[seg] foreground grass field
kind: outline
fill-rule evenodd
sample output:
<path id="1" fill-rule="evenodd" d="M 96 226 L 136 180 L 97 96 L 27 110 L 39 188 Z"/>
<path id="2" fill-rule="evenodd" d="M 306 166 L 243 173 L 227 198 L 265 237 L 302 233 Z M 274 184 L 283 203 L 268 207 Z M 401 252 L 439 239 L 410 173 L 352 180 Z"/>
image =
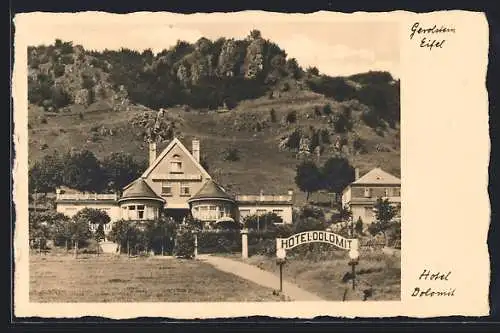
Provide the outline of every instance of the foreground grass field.
<path id="1" fill-rule="evenodd" d="M 362 300 L 365 290 L 369 293 L 366 301 L 385 301 L 400 300 L 401 277 L 400 254 L 389 255 L 382 253 L 366 253 L 360 257 L 359 263 L 356 267 L 356 281 L 357 287 L 355 292 L 351 292 L 352 282 L 350 278 L 351 267 L 348 263 L 347 255 L 339 253 L 338 258 L 317 261 L 292 258 L 285 264 L 283 274 L 284 280 L 291 282 L 308 291 L 316 294 L 328 301 L 341 301 L 346 294 L 346 300 Z M 253 256 L 244 260 L 238 255 L 229 255 L 235 259 L 242 260 L 279 276 L 279 268 L 276 264 L 276 259 L 264 256 Z"/>
<path id="2" fill-rule="evenodd" d="M 233 275 L 218 271 L 208 264 L 199 261 L 171 259 L 147 258 L 132 258 L 112 256 L 81 256 L 77 260 L 68 255 L 51 255 L 43 256 L 32 254 L 30 258 L 30 302 L 211 302 L 280 301 L 279 296 L 273 296 L 273 291 Z"/>

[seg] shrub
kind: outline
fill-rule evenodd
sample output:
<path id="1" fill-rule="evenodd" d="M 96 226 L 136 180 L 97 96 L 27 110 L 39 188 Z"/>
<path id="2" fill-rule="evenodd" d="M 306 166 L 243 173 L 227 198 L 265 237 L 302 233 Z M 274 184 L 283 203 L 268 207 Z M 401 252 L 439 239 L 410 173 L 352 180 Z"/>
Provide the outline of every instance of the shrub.
<path id="1" fill-rule="evenodd" d="M 237 161 L 240 159 L 239 154 L 239 150 L 235 148 L 229 148 L 225 151 L 224 156 L 224 160 L 229 161 Z"/>
<path id="2" fill-rule="evenodd" d="M 310 217 L 316 219 L 324 219 L 324 213 L 322 209 L 312 206 L 304 206 L 301 210 L 299 214 L 299 218 L 301 219 L 305 219 Z"/>
<path id="3" fill-rule="evenodd" d="M 376 113 L 372 111 L 364 111 L 361 116 L 362 121 L 368 126 L 372 128 L 376 128 L 379 125 L 380 121 L 380 120 Z"/>
<path id="4" fill-rule="evenodd" d="M 334 126 L 335 132 L 340 133 L 344 133 L 351 130 L 353 126 L 353 124 L 351 118 L 351 110 L 348 108 L 344 108 L 335 118 L 334 122 Z"/>
<path id="5" fill-rule="evenodd" d="M 191 259 L 194 257 L 194 236 L 192 232 L 193 228 L 188 226 L 182 226 L 177 230 L 176 239 L 176 243 L 174 249 L 174 254 L 178 257 L 182 258 Z"/>
<path id="6" fill-rule="evenodd" d="M 270 111 L 270 118 L 271 122 L 275 122 L 277 121 L 277 117 L 276 112 L 273 107 Z"/>
<path id="7" fill-rule="evenodd" d="M 215 232 L 213 231 L 203 231 L 198 234 L 198 253 L 222 253 L 241 252 L 241 235 L 239 230 L 223 230 Z"/>
<path id="8" fill-rule="evenodd" d="M 323 113 L 328 116 L 332 114 L 332 109 L 330 104 L 328 103 L 323 106 Z"/>
<path id="9" fill-rule="evenodd" d="M 295 123 L 297 119 L 297 112 L 294 110 L 292 110 L 288 112 L 286 116 L 286 122 L 289 123 Z"/>
<path id="10" fill-rule="evenodd" d="M 249 229 L 264 230 L 271 230 L 275 229 L 275 223 L 282 223 L 283 219 L 275 213 L 271 212 L 261 215 L 252 215 L 245 217 L 244 222 L 245 227 Z"/>
<path id="11" fill-rule="evenodd" d="M 329 144 L 330 142 L 330 136 L 329 131 L 325 128 L 324 128 L 320 130 L 320 132 L 321 142 L 325 144 Z"/>
<path id="12" fill-rule="evenodd" d="M 285 82 L 283 85 L 282 91 L 285 92 L 286 92 L 290 90 L 290 86 L 288 82 Z"/>
<path id="13" fill-rule="evenodd" d="M 298 149 L 300 144 L 301 136 L 301 132 L 299 128 L 297 128 L 289 135 L 288 140 L 286 143 L 287 148 L 292 149 Z"/>
<path id="14" fill-rule="evenodd" d="M 356 136 L 353 141 L 353 146 L 354 150 L 360 153 L 365 153 L 367 152 L 366 145 L 365 141 L 360 137 L 358 136 Z"/>

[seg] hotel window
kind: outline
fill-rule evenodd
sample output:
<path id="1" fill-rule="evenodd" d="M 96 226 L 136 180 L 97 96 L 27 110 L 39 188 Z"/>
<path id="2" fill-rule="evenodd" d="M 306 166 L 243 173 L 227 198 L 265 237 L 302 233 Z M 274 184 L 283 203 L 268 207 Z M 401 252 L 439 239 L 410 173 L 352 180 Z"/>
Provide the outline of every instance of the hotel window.
<path id="1" fill-rule="evenodd" d="M 393 196 L 398 197 L 402 196 L 401 195 L 401 191 L 400 188 L 394 188 L 393 191 Z"/>
<path id="2" fill-rule="evenodd" d="M 181 196 L 190 196 L 190 190 L 189 183 L 181 183 L 180 187 L 181 193 L 180 191 Z"/>
<path id="3" fill-rule="evenodd" d="M 173 173 L 178 173 L 182 172 L 182 163 L 180 160 L 180 156 L 176 154 L 176 155 L 173 156 L 174 160 L 171 163 L 171 167 L 170 172 Z"/>
<path id="4" fill-rule="evenodd" d="M 128 206 L 128 219 L 136 219 L 136 207 L 134 206 Z"/>
<path id="5" fill-rule="evenodd" d="M 144 219 L 144 215 L 145 207 L 144 205 L 138 205 L 137 208 L 137 213 L 138 219 Z"/>
<path id="6" fill-rule="evenodd" d="M 209 205 L 209 210 L 210 210 L 209 214 L 209 218 L 212 219 L 217 219 L 217 207 L 212 205 L 210 207 Z"/>
<path id="7" fill-rule="evenodd" d="M 162 183 L 161 192 L 162 196 L 172 196 L 172 188 L 170 184 L 171 183 L 165 182 Z"/>
<path id="8" fill-rule="evenodd" d="M 263 209 L 257 209 L 257 214 L 258 216 L 263 215 L 267 213 L 267 210 Z"/>
<path id="9" fill-rule="evenodd" d="M 250 210 L 248 209 L 243 209 L 241 210 L 240 211 L 240 217 L 243 218 L 250 215 Z"/>
<path id="10" fill-rule="evenodd" d="M 283 212 L 284 211 L 280 209 L 276 209 L 272 211 L 274 212 L 272 213 L 274 213 L 279 216 L 281 216 Z"/>
<path id="11" fill-rule="evenodd" d="M 371 188 L 364 188 L 364 196 L 367 197 L 371 197 Z"/>

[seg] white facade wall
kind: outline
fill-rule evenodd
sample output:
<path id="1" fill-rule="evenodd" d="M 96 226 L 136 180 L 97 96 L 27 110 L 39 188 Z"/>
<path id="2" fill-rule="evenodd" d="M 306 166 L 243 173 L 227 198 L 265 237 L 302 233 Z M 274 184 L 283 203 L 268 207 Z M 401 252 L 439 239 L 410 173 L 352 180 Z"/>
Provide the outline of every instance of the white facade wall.
<path id="1" fill-rule="evenodd" d="M 100 202 L 92 203 L 76 203 L 62 202 L 58 202 L 56 208 L 57 212 L 65 214 L 66 216 L 73 217 L 76 213 L 82 209 L 86 208 L 90 208 L 103 210 L 107 213 L 110 218 L 111 222 L 117 221 L 121 218 L 119 206 L 117 204 L 107 203 L 98 203 Z"/>
<path id="2" fill-rule="evenodd" d="M 100 202 L 90 203 L 78 202 L 80 203 L 66 202 L 58 202 L 56 206 L 56 211 L 65 215 L 71 218 L 79 211 L 85 208 L 99 209 L 106 212 L 110 218 L 110 222 L 104 226 L 104 230 L 106 235 L 110 232 L 114 223 L 115 222 L 121 219 L 120 209 L 117 204 Z M 93 231 L 96 226 L 92 225 L 90 227 Z"/>
<path id="3" fill-rule="evenodd" d="M 292 211 L 292 205 L 262 205 L 248 204 L 240 203 L 238 206 L 240 218 L 241 222 L 246 216 L 258 214 L 275 213 L 283 219 L 283 223 L 287 224 L 291 224 L 293 222 Z"/>

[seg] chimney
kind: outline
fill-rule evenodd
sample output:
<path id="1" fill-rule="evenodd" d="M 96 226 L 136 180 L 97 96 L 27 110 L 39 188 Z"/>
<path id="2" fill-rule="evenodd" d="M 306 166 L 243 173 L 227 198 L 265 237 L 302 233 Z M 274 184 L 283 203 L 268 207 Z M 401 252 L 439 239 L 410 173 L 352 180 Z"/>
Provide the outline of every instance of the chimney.
<path id="1" fill-rule="evenodd" d="M 355 180 L 358 180 L 359 178 L 359 168 L 355 168 Z"/>
<path id="2" fill-rule="evenodd" d="M 200 160 L 200 141 L 196 138 L 192 140 L 192 154 L 195 159 L 199 164 Z"/>
<path id="3" fill-rule="evenodd" d="M 261 188 L 259 196 L 260 197 L 260 201 L 263 201 L 264 199 L 264 192 Z"/>
<path id="4" fill-rule="evenodd" d="M 151 166 L 155 160 L 156 158 L 156 152 L 157 148 L 156 146 L 156 142 L 152 141 L 149 144 L 149 165 Z"/>
<path id="5" fill-rule="evenodd" d="M 288 193 L 289 196 L 293 196 L 293 190 L 291 189 L 289 189 L 287 193 Z"/>

